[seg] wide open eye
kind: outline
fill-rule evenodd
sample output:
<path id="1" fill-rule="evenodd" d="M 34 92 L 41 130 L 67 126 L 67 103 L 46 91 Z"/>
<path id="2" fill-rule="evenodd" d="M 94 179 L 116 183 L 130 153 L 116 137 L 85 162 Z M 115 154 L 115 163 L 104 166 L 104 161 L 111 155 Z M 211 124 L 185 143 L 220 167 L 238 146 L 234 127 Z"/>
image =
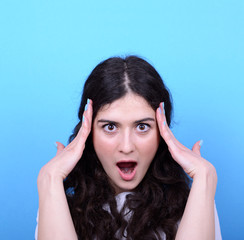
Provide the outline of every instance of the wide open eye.
<path id="1" fill-rule="evenodd" d="M 103 125 L 103 130 L 104 128 L 105 132 L 112 133 L 116 131 L 117 127 L 114 125 L 116 124 L 111 123 Z"/>
<path id="2" fill-rule="evenodd" d="M 141 123 L 137 125 L 137 131 L 142 132 L 142 133 L 146 132 L 150 129 L 150 125 L 149 124 Z"/>

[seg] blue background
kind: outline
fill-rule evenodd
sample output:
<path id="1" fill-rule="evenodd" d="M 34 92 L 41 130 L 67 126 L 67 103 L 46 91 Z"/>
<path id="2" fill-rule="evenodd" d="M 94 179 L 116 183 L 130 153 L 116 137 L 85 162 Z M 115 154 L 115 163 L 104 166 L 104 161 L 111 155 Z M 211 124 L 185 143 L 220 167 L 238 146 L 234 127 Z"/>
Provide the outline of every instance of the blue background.
<path id="1" fill-rule="evenodd" d="M 244 0 L 206 0 L 190 1 L 176 0 L 172 1 L 160 0 L 156 1 L 122 0 L 87 1 L 79 0 L 41 0 L 0 0 L 0 150 L 0 208 L 0 239 L 33 239 L 34 235 L 36 212 L 38 207 L 38 197 L 36 181 L 40 168 L 55 155 L 54 141 L 60 141 L 66 144 L 69 136 L 77 121 L 77 114 L 83 83 L 90 72 L 99 62 L 111 56 L 134 54 L 144 57 L 155 66 L 165 81 L 173 96 L 175 110 L 173 131 L 178 139 L 189 148 L 199 139 L 205 140 L 202 150 L 203 156 L 214 164 L 218 173 L 218 186 L 216 194 L 216 201 L 224 239 L 244 239 L 243 228 L 244 170 L 244 112 L 244 85 L 243 81 L 244 73 Z"/>

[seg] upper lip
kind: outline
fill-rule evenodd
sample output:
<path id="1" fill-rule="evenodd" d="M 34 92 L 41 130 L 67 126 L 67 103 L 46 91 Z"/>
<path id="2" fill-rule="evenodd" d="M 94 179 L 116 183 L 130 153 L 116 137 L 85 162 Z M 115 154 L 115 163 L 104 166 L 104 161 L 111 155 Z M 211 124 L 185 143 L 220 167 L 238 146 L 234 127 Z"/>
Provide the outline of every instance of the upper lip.
<path id="1" fill-rule="evenodd" d="M 129 162 L 136 163 L 137 165 L 137 161 L 133 160 L 121 160 L 117 162 L 116 163 L 116 164 L 121 163 L 125 163 Z"/>
<path id="2" fill-rule="evenodd" d="M 132 163 L 135 168 L 137 165 L 137 161 L 133 160 L 121 160 L 117 162 L 116 165 L 118 167 L 120 167 L 120 164 L 125 163 Z"/>

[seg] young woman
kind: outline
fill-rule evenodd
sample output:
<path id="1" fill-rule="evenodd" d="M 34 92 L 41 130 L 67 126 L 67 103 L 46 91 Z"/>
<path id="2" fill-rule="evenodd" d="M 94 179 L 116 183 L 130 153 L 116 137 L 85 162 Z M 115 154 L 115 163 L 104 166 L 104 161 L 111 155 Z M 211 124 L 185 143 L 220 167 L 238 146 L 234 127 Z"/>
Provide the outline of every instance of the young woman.
<path id="1" fill-rule="evenodd" d="M 153 67 L 143 59 L 133 56 L 125 58 L 111 58 L 99 64 L 92 72 L 85 83 L 79 113 L 79 122 L 69 140 L 69 145 L 65 146 L 57 141 L 57 155 L 41 169 L 38 178 L 39 206 L 38 229 L 36 233 L 36 239 L 41 240 L 65 239 L 100 240 L 120 239 L 139 240 L 173 239 L 202 240 L 221 239 L 214 201 L 217 179 L 215 168 L 208 161 L 201 157 L 200 150 L 202 141 L 197 141 L 191 150 L 182 145 L 174 136 L 170 129 L 172 106 L 170 94 L 159 75 Z M 190 187 L 190 177 L 193 181 Z"/>

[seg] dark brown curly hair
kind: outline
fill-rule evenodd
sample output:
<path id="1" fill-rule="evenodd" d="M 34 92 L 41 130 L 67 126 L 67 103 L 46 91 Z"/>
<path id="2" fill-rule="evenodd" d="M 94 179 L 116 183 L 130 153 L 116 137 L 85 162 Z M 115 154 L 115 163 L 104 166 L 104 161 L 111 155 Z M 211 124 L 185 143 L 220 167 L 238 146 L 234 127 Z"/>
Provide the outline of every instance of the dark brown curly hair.
<path id="1" fill-rule="evenodd" d="M 167 240 L 174 239 L 176 234 L 178 224 L 183 214 L 186 203 L 189 193 L 190 183 L 189 179 L 181 167 L 173 159 L 164 140 L 160 138 L 159 146 L 154 158 L 145 176 L 139 185 L 134 189 L 132 193 L 127 195 L 124 206 L 120 212 L 118 212 L 115 196 L 115 191 L 109 182 L 106 174 L 97 156 L 93 146 L 92 133 L 90 133 L 86 142 L 86 147 L 80 160 L 72 171 L 64 181 L 64 186 L 72 217 L 78 238 L 84 240 L 98 239 L 99 240 L 106 240 L 121 239 L 125 235 L 126 239 L 133 240 L 153 240 L 160 239 L 160 232 L 164 232 L 166 236 Z M 144 98 L 156 112 L 160 102 L 164 102 L 167 122 L 170 127 L 172 112 L 172 104 L 171 95 L 156 70 L 147 61 L 135 56 L 129 56 L 125 58 L 116 57 L 107 59 L 95 67 L 85 83 L 78 115 L 80 120 L 69 139 L 69 143 L 74 139 L 80 129 L 85 105 L 88 98 L 93 99 L 93 121 L 101 107 L 123 97 L 130 91 Z M 132 213 L 130 218 L 126 220 L 124 216 L 125 209 L 129 209 Z M 104 209 L 106 203 L 110 208 L 110 213 Z"/>

